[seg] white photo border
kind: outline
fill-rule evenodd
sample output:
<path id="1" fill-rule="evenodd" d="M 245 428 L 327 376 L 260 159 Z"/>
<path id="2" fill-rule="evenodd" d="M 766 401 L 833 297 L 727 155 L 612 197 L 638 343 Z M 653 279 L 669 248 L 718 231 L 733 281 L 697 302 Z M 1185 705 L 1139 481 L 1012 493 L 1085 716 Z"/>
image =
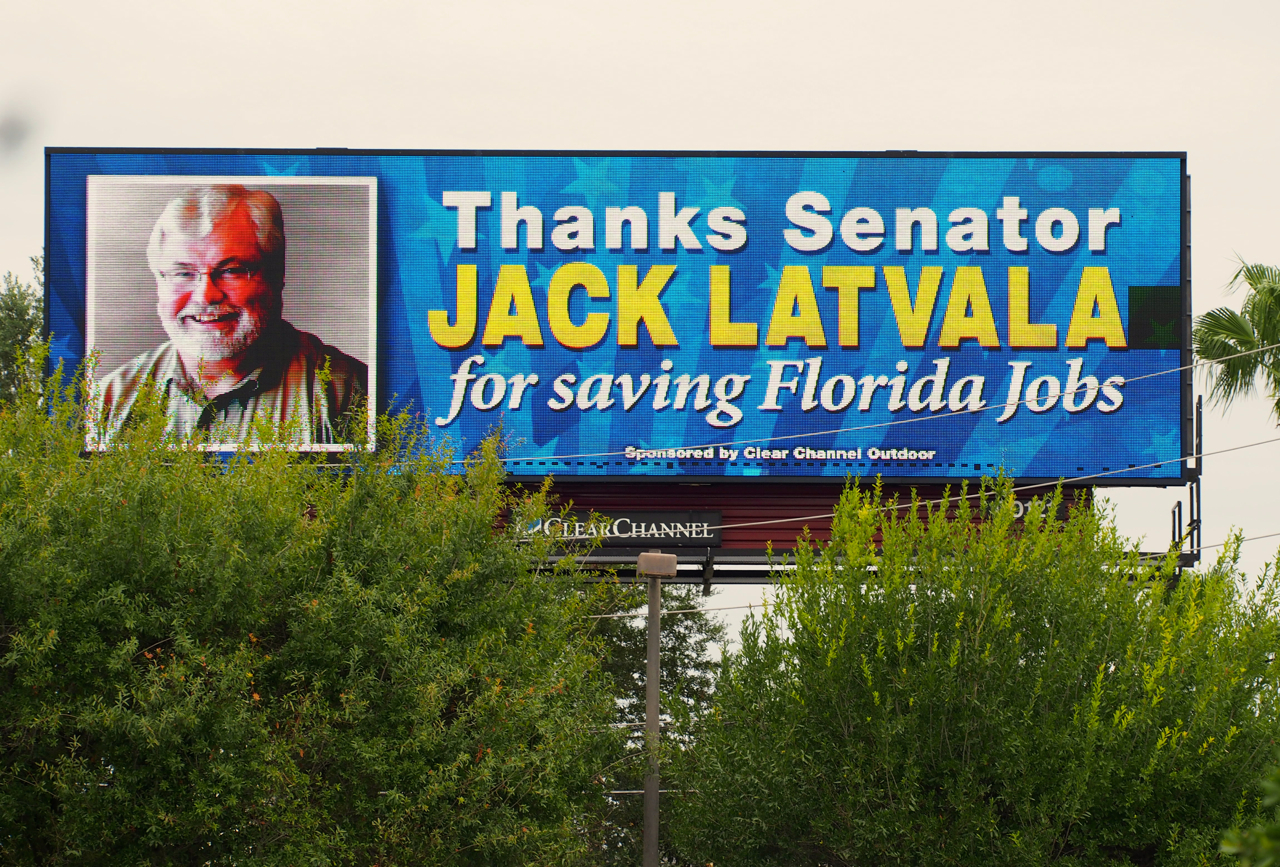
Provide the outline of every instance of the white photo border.
<path id="1" fill-rule="evenodd" d="M 296 186 L 365 186 L 369 197 L 368 220 L 369 255 L 368 260 L 368 334 L 367 451 L 373 451 L 376 446 L 378 343 L 378 230 L 378 180 L 376 176 L 207 175 L 153 175 L 91 174 L 86 177 L 85 336 L 85 359 L 92 358 L 95 330 L 97 245 L 96 220 L 98 197 L 113 187 L 146 185 L 201 186 L 224 184 Z M 353 443 L 298 445 L 282 444 L 267 446 L 238 443 L 206 443 L 202 450 L 213 452 L 257 451 L 267 448 L 279 448 L 299 452 L 347 452 L 359 447 Z M 94 442 L 93 430 L 86 430 L 86 449 L 101 452 L 111 446 Z M 87 377 L 91 397 L 97 395 L 94 371 L 90 370 Z"/>

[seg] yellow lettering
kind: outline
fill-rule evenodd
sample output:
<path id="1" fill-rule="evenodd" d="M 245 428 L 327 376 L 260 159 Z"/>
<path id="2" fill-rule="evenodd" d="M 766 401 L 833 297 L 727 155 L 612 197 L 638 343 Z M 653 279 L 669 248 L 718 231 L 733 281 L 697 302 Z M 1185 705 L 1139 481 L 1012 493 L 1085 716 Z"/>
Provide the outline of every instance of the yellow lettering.
<path id="1" fill-rule="evenodd" d="M 809 348 L 825 348 L 827 344 L 817 305 L 809 269 L 804 266 L 784 266 L 781 277 L 765 342 L 769 346 L 785 346 L 790 338 L 801 337 Z"/>
<path id="2" fill-rule="evenodd" d="M 1000 344 L 988 295 L 980 266 L 961 266 L 956 269 L 939 338 L 939 346 L 945 348 L 956 348 L 963 339 L 976 339 L 983 348 L 999 348 Z M 966 315 L 971 308 L 973 316 Z"/>
<path id="3" fill-rule="evenodd" d="M 618 268 L 617 316 L 618 320 L 618 346 L 636 346 L 638 342 L 638 325 L 643 320 L 653 346 L 679 346 L 674 334 L 661 302 L 660 297 L 676 270 L 675 265 L 657 265 L 650 268 L 644 279 L 637 286 L 638 270 L 635 265 L 623 265 Z"/>
<path id="4" fill-rule="evenodd" d="M 859 306 L 860 290 L 875 289 L 875 272 L 873 266 L 824 266 L 822 273 L 823 286 L 828 289 L 838 289 L 838 334 L 839 346 L 853 348 L 859 347 Z"/>
<path id="5" fill-rule="evenodd" d="M 883 271 L 903 346 L 907 348 L 918 348 L 923 346 L 927 335 L 944 268 L 938 266 L 926 266 L 922 268 L 918 282 L 915 303 L 912 302 L 904 266 L 884 266 Z"/>
<path id="6" fill-rule="evenodd" d="M 709 322 L 710 344 L 714 346 L 741 347 L 756 347 L 758 338 L 758 327 L 756 323 L 746 322 L 734 322 L 731 318 L 731 287 L 729 266 L 713 265 L 710 269 L 710 295 Z"/>
<path id="7" fill-rule="evenodd" d="M 1057 348 L 1057 326 L 1051 323 L 1030 323 L 1029 298 L 1029 269 L 1024 266 L 1014 266 L 1008 268 L 1009 340 L 1009 345 L 1013 348 Z"/>
<path id="8" fill-rule="evenodd" d="M 1127 342 L 1108 268 L 1103 266 L 1090 266 L 1083 269 L 1065 344 L 1068 349 L 1085 348 L 1090 339 L 1103 339 L 1110 349 L 1127 348 Z M 1097 317 L 1093 316 L 1095 305 L 1099 313 Z"/>
<path id="9" fill-rule="evenodd" d="M 609 324 L 609 314 L 600 312 L 589 313 L 581 325 L 573 324 L 569 314 L 569 301 L 574 288 L 582 286 L 590 298 L 603 300 L 610 298 L 610 289 L 605 275 L 596 265 L 584 262 L 563 264 L 553 275 L 548 286 L 548 318 L 551 331 L 560 344 L 571 349 L 586 349 L 600 342 L 606 334 Z"/>
<path id="10" fill-rule="evenodd" d="M 543 346 L 543 340 L 526 271 L 523 265 L 508 264 L 501 265 L 481 342 L 486 346 L 501 346 L 507 337 L 519 337 L 525 346 Z"/>
<path id="11" fill-rule="evenodd" d="M 470 343 L 474 339 L 477 322 L 478 294 L 477 266 L 473 264 L 458 264 L 456 270 L 456 308 L 457 312 L 455 324 L 450 325 L 448 310 L 428 310 L 428 325 L 432 337 L 439 346 L 446 349 L 459 349 Z"/>

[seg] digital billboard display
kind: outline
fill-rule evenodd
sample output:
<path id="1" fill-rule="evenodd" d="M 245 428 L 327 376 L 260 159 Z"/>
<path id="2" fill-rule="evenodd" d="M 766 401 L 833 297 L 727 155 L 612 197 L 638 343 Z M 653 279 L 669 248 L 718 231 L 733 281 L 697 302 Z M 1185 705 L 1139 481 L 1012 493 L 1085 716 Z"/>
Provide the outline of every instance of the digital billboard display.
<path id="1" fill-rule="evenodd" d="M 72 367 L 94 357 L 97 414 L 89 445 L 109 447 L 144 380 L 164 388 L 174 434 L 204 433 L 221 448 L 281 434 L 303 449 L 336 449 L 371 443 L 373 416 L 352 417 L 356 407 L 414 412 L 460 455 L 500 429 L 512 475 L 574 477 L 958 479 L 996 473 L 1040 480 L 1105 472 L 1104 484 L 1180 481 L 1189 395 L 1187 185 L 1183 154 L 776 154 L 102 150 L 50 149 L 47 153 L 47 314 L 55 357 Z"/>

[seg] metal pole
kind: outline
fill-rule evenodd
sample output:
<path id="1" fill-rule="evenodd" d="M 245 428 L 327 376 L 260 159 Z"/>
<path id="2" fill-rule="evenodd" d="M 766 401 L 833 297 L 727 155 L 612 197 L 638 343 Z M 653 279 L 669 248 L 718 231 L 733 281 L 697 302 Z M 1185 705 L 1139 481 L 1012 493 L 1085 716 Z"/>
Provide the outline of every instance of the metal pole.
<path id="1" fill-rule="evenodd" d="M 677 555 L 652 551 L 640 554 L 637 561 L 637 574 L 648 577 L 648 613 L 647 634 L 645 739 L 648 756 L 648 770 L 644 782 L 643 867 L 659 867 L 659 798 L 660 672 L 661 576 L 674 577 L 677 573 Z"/>
<path id="2" fill-rule="evenodd" d="M 659 775 L 658 752 L 660 732 L 660 666 L 659 662 L 661 579 L 657 574 L 650 574 L 648 581 L 648 610 L 646 688 L 646 745 L 648 753 L 648 770 L 644 784 L 644 808 L 643 867 L 659 867 Z"/>

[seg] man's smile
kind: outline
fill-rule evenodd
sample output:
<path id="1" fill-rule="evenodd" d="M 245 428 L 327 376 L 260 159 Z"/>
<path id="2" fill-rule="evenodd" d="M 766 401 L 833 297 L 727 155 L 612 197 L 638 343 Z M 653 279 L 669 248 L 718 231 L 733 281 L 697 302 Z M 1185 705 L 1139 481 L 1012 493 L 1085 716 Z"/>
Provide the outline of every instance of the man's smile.
<path id="1" fill-rule="evenodd" d="M 192 314 L 186 314 L 181 317 L 182 321 L 199 325 L 206 325 L 235 322 L 239 317 L 239 313 L 236 311 Z"/>

